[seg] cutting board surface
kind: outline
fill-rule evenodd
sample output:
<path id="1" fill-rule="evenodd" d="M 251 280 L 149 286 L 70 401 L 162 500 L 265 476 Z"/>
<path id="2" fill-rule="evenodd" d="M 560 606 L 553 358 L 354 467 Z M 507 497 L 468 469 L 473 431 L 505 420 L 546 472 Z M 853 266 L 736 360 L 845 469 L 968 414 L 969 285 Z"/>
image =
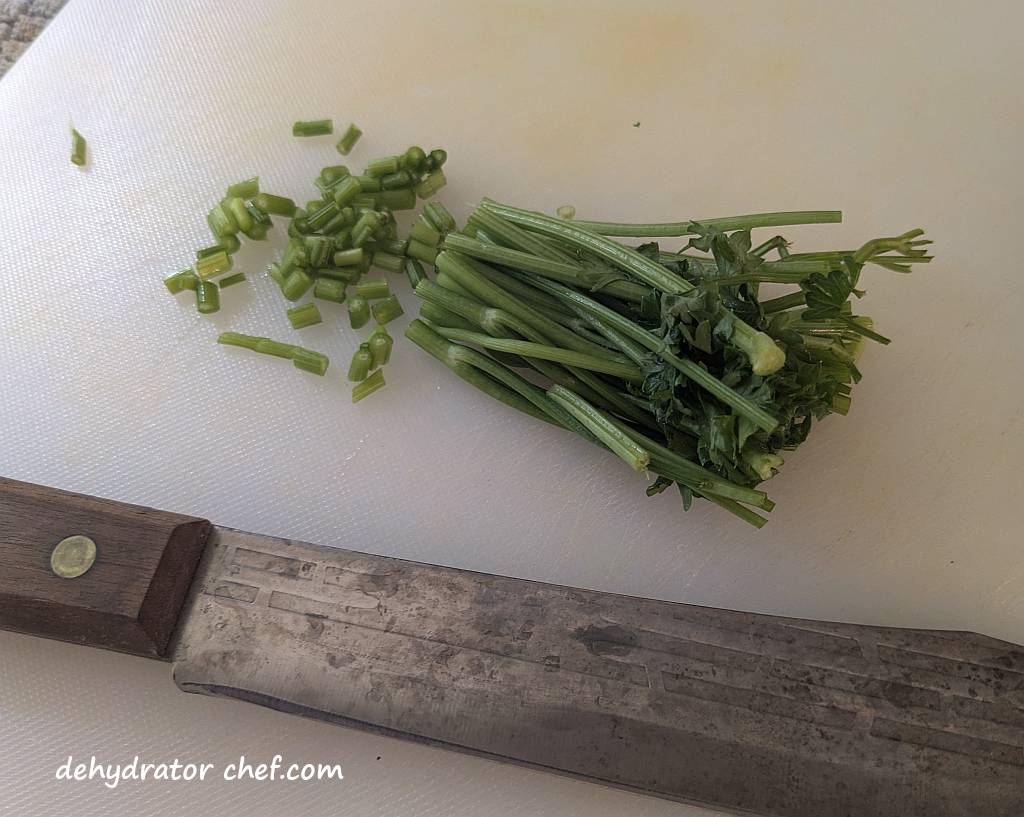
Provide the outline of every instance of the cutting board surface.
<path id="1" fill-rule="evenodd" d="M 476 570 L 729 608 L 876 624 L 972 629 L 1024 643 L 1024 565 L 1019 510 L 1024 390 L 1024 287 L 1014 255 L 1022 202 L 1020 78 L 1024 59 L 1011 34 L 1024 20 L 1015 4 L 986 3 L 984 35 L 965 4 L 937 12 L 929 4 L 820 6 L 813 3 L 342 3 L 320 2 L 119 3 L 74 1 L 0 85 L 0 470 L 7 476 L 198 515 L 233 527 Z M 413 144 L 449 150 L 449 184 L 440 197 L 460 219 L 484 195 L 550 212 L 568 202 L 581 217 L 659 221 L 786 209 L 842 208 L 844 224 L 785 231 L 800 249 L 845 247 L 921 225 L 935 241 L 936 262 L 908 277 L 869 268 L 863 309 L 894 343 L 867 349 L 850 416 L 827 419 L 767 487 L 779 506 L 759 533 L 702 502 L 685 515 L 672 491 L 648 500 L 643 477 L 582 442 L 491 402 L 399 337 L 383 391 L 353 407 L 343 373 L 361 334 L 348 328 L 342 309 L 323 303 L 324 325 L 293 333 L 281 297 L 263 273 L 283 239 L 244 246 L 235 263 L 252 281 L 223 292 L 223 311 L 206 318 L 160 284 L 209 241 L 204 215 L 228 183 L 259 173 L 263 188 L 305 201 L 319 167 L 339 161 L 332 138 L 294 139 L 293 120 L 324 117 L 358 122 L 366 134 L 348 161 L 353 166 Z M 330 354 L 333 366 L 323 380 L 213 342 L 228 329 L 302 343 Z M 89 139 L 90 163 L 83 171 L 68 163 L 68 120 Z M 403 277 L 391 279 L 410 316 L 416 304 Z"/>

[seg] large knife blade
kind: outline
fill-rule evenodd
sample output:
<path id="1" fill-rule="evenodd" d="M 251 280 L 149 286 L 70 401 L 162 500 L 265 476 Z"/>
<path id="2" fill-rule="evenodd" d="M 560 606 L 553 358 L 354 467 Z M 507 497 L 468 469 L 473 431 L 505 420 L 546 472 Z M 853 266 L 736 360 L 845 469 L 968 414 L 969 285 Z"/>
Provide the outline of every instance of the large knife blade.
<path id="1" fill-rule="evenodd" d="M 206 526 L 197 520 L 0 480 L 0 547 L 35 598 L 27 601 L 10 578 L 0 580 L 0 625 L 172 659 L 175 682 L 185 691 L 243 699 L 277 709 L 386 732 L 569 774 L 653 795 L 741 812 L 788 817 L 941 817 L 957 815 L 1018 816 L 1024 812 L 1024 650 L 1005 642 L 967 633 L 897 629 L 799 620 L 628 597 L 427 565 Z M 110 576 L 124 571 L 133 551 L 152 547 L 154 528 L 166 534 L 146 597 L 163 579 L 160 565 L 177 561 L 177 576 L 194 570 L 173 555 L 207 545 L 170 640 L 160 649 L 142 649 L 82 621 L 112 602 Z M 96 564 L 78 579 L 43 578 L 49 547 L 67 535 L 96 535 Z M 57 616 L 65 624 L 33 626 L 21 606 L 40 614 L 61 593 L 85 614 Z M 111 627 L 133 615 L 121 597 Z M 30 518 L 40 501 L 48 503 L 49 514 Z M 90 581 L 108 595 L 89 596 Z M 147 526 L 141 538 L 131 524 Z"/>

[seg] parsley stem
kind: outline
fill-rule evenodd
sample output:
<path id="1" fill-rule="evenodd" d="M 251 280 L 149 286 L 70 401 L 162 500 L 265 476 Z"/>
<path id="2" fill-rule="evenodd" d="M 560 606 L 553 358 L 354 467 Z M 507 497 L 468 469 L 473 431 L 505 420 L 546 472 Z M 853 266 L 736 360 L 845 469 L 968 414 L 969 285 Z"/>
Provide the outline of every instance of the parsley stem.
<path id="1" fill-rule="evenodd" d="M 446 365 L 460 377 L 495 399 L 534 417 L 558 425 L 559 423 L 546 411 L 538 406 L 519 391 L 512 388 L 481 370 L 479 359 L 473 356 L 486 357 L 467 348 L 448 341 L 422 321 L 415 319 L 406 327 L 405 336 Z"/>
<path id="2" fill-rule="evenodd" d="M 497 351 L 538 359 L 612 375 L 633 383 L 641 383 L 644 376 L 636 366 L 583 353 L 527 341 L 493 337 L 489 335 L 456 329 L 437 328 L 438 333 L 449 339 L 472 344 Z"/>
<path id="3" fill-rule="evenodd" d="M 715 228 L 722 231 L 744 230 L 765 227 L 841 223 L 842 211 L 793 211 L 753 214 L 721 218 L 699 219 L 668 223 L 641 223 L 637 224 L 575 220 L 571 222 L 575 226 L 604 236 L 639 237 L 678 237 L 697 234 L 696 225 Z"/>
<path id="4" fill-rule="evenodd" d="M 503 309 L 539 331 L 551 341 L 566 348 L 585 353 L 600 354 L 604 351 L 601 347 L 580 337 L 565 327 L 538 313 L 514 297 L 479 273 L 465 256 L 446 251 L 437 256 L 437 268 L 453 279 L 476 298 L 492 306 Z"/>
<path id="5" fill-rule="evenodd" d="M 593 275 L 589 281 L 587 271 L 579 265 L 538 257 L 528 253 L 484 242 L 456 233 L 451 233 L 444 239 L 444 248 L 485 261 L 532 272 L 568 285 L 584 289 L 595 289 L 596 279 Z M 651 291 L 648 287 L 625 280 L 617 280 L 600 287 L 603 292 L 627 301 L 638 302 Z"/>
<path id="6" fill-rule="evenodd" d="M 596 437 L 601 443 L 631 466 L 635 470 L 640 471 L 646 468 L 651 458 L 650 452 L 640 446 L 626 433 L 596 408 L 571 391 L 559 385 L 554 385 L 548 391 L 549 397 L 568 411 Z"/>
<path id="7" fill-rule="evenodd" d="M 582 294 L 554 282 L 543 279 L 528 273 L 520 273 L 538 288 L 556 295 L 568 304 L 572 305 L 589 314 L 660 357 L 680 372 L 770 434 L 778 425 L 778 420 L 745 397 L 739 394 L 716 378 L 705 369 L 692 361 L 678 357 L 668 350 L 664 341 L 624 316 Z"/>

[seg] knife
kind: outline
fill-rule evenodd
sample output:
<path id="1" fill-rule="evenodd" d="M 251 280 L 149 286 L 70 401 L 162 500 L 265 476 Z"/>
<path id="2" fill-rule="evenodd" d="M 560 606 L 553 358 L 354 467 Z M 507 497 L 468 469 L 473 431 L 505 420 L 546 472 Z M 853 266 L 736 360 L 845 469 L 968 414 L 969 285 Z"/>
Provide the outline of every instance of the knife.
<path id="1" fill-rule="evenodd" d="M 623 596 L 440 567 L 237 531 L 189 517 L 0 478 L 0 624 L 2 628 L 169 661 L 179 689 L 239 699 L 281 710 L 542 768 L 652 795 L 736 812 L 785 817 L 1019 817 L 1024 811 L 1024 650 L 1007 642 L 969 633 L 874 627 L 785 618 Z"/>

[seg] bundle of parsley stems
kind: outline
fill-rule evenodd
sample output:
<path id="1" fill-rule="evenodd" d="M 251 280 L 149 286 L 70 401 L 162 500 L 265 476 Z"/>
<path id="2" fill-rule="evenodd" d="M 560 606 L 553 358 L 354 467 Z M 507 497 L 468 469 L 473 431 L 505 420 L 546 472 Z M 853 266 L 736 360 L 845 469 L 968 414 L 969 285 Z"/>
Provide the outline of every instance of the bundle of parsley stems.
<path id="1" fill-rule="evenodd" d="M 783 464 L 780 454 L 805 440 L 813 421 L 832 413 L 848 412 L 852 385 L 861 379 L 856 362 L 863 339 L 888 343 L 867 317 L 853 315 L 850 298 L 864 294 L 856 288 L 861 270 L 869 262 L 901 273 L 929 260 L 921 230 L 870 241 L 857 250 L 792 254 L 781 235 L 752 246 L 752 228 L 840 222 L 837 211 L 784 212 L 687 222 L 637 225 L 566 220 L 484 199 L 461 231 L 447 233 L 436 261 L 436 281 L 419 280 L 415 292 L 423 301 L 420 317 L 409 325 L 405 335 L 484 393 L 538 419 L 573 432 L 656 477 L 646 492 L 651 496 L 675 485 L 687 510 L 695 496 L 705 498 L 759 528 L 775 504 L 757 487 Z M 691 237 L 682 251 L 666 253 L 654 242 L 631 247 L 608 237 Z M 795 283 L 795 292 L 763 301 L 758 298 L 760 283 Z"/>

